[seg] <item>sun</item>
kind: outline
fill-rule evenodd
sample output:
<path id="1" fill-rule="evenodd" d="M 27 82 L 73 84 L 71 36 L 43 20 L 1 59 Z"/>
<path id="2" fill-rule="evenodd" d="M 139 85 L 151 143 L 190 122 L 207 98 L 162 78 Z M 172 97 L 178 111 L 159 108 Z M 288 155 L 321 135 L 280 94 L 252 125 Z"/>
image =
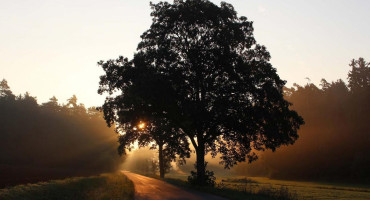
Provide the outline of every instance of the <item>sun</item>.
<path id="1" fill-rule="evenodd" d="M 140 122 L 138 126 L 139 129 L 144 129 L 146 125 L 144 122 Z"/>

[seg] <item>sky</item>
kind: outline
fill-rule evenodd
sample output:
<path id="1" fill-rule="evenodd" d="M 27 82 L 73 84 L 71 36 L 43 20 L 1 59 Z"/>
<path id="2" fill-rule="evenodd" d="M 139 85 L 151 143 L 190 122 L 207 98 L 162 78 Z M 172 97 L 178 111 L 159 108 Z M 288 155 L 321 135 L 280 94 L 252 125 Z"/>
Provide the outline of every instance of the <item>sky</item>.
<path id="1" fill-rule="evenodd" d="M 74 94 L 87 106 L 101 106 L 105 97 L 97 94 L 99 76 L 103 74 L 103 70 L 96 65 L 99 60 L 116 59 L 120 54 L 131 59 L 135 52 L 142 33 L 150 27 L 151 22 L 149 0 L 4 0 L 0 0 L 0 79 L 6 79 L 14 94 L 18 94 L 28 92 L 37 97 L 39 103 L 47 102 L 50 97 L 56 96 L 62 104 Z M 258 43 L 266 46 L 272 57 L 271 62 L 282 79 L 287 80 L 287 86 L 292 86 L 294 82 L 302 85 L 308 82 L 307 77 L 314 83 L 318 85 L 322 77 L 329 81 L 340 79 L 346 80 L 350 61 L 354 58 L 363 57 L 370 62 L 370 1 L 362 0 L 226 0 L 233 5 L 239 16 L 245 16 L 254 23 L 254 34 Z M 211 0 L 219 6 L 220 0 Z"/>

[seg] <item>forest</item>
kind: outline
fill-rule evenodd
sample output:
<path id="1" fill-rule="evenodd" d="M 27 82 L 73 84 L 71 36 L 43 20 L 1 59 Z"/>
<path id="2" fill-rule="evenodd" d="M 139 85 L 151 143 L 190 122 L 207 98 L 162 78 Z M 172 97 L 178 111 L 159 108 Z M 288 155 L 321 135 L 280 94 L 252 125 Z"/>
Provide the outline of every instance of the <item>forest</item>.
<path id="1" fill-rule="evenodd" d="M 77 176 L 93 175 L 116 170 L 119 166 L 122 160 L 117 153 L 118 142 L 115 132 L 107 127 L 99 111 L 94 108 L 85 108 L 85 106 L 77 101 L 77 97 L 74 95 L 64 104 L 60 104 L 56 97 L 52 97 L 47 103 L 38 104 L 36 98 L 27 93 L 23 95 L 14 95 L 5 78 L 0 85 L 0 187 L 11 185 Z"/>

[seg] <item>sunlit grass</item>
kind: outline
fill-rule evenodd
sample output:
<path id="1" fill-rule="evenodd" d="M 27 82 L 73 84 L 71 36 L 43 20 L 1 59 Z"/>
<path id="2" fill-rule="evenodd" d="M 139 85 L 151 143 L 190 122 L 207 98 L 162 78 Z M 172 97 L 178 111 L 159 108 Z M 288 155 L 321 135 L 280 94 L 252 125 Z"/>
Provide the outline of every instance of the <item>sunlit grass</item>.
<path id="1" fill-rule="evenodd" d="M 71 199 L 78 200 L 96 200 L 104 199 L 127 200 L 133 199 L 134 193 L 134 187 L 132 182 L 127 177 L 120 173 L 116 173 L 112 174 L 104 174 L 100 176 L 70 178 L 62 180 L 57 180 L 33 184 L 21 185 L 3 189 L 0 190 L 0 200 L 7 200 L 20 199 L 25 200 L 50 200 L 48 199 L 59 200 Z"/>
<path id="2" fill-rule="evenodd" d="M 250 178 L 258 183 L 252 183 L 247 187 L 271 187 L 276 188 L 285 187 L 292 191 L 296 192 L 298 196 L 298 199 L 304 199 L 327 200 L 345 200 L 349 199 L 358 200 L 366 200 L 370 199 L 370 186 L 356 186 L 348 184 L 348 185 L 329 183 L 306 182 L 296 181 L 273 180 L 266 178 L 254 177 Z M 238 184 L 241 185 L 246 185 L 244 184 Z"/>
<path id="3" fill-rule="evenodd" d="M 261 195 L 266 194 L 272 196 L 280 196 L 283 200 L 285 195 L 288 199 L 309 200 L 349 200 L 347 199 L 356 200 L 370 200 L 370 186 L 362 185 L 348 185 L 336 183 L 326 183 L 308 182 L 294 181 L 276 180 L 259 177 L 252 177 L 248 178 L 242 177 L 217 177 L 218 189 L 201 189 L 205 192 L 208 192 L 227 197 L 230 199 L 267 199 L 267 197 L 261 197 Z M 173 184 L 186 187 L 186 175 L 173 174 L 169 174 L 167 181 Z M 256 195 L 249 195 L 254 194 Z"/>
<path id="4" fill-rule="evenodd" d="M 171 184 L 176 185 L 180 187 L 187 188 L 191 189 L 224 197 L 228 199 L 235 200 L 246 200 L 244 199 L 253 200 L 296 200 L 297 198 L 296 194 L 291 192 L 286 188 L 275 189 L 266 187 L 260 188 L 257 190 L 250 190 L 247 188 L 243 188 L 229 187 L 231 186 L 223 183 L 218 184 L 214 187 L 191 186 L 187 182 L 183 180 L 177 179 L 166 178 L 165 181 Z"/>

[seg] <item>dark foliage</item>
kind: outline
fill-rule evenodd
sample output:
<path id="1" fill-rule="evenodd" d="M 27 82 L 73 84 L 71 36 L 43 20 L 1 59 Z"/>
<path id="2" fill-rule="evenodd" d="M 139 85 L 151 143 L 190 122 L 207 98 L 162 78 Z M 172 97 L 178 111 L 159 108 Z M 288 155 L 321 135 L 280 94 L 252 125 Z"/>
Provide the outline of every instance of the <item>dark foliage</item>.
<path id="1" fill-rule="evenodd" d="M 163 119 L 170 122 L 171 126 L 176 129 L 175 134 L 184 133 L 189 139 L 196 150 L 197 158 L 197 184 L 205 185 L 205 162 L 204 157 L 207 152 L 211 152 L 214 156 L 220 152 L 223 166 L 229 168 L 236 164 L 247 160 L 251 162 L 257 159 L 257 155 L 252 150 L 276 149 L 282 145 L 293 144 L 298 137 L 297 131 L 304 120 L 295 111 L 289 110 L 290 103 L 283 99 L 283 88 L 285 81 L 281 80 L 272 66 L 269 62 L 270 56 L 265 47 L 257 44 L 253 36 L 253 29 L 252 22 L 248 21 L 246 17 L 239 17 L 231 4 L 221 3 L 220 7 L 206 0 L 175 0 L 173 4 L 162 2 L 151 4 L 153 22 L 150 28 L 141 36 L 142 40 L 138 46 L 138 52 L 131 61 L 122 57 L 116 60 L 103 61 L 99 62 L 107 74 L 101 77 L 99 93 L 107 92 L 110 94 L 102 108 L 108 125 L 118 122 L 122 131 L 136 139 L 141 138 L 131 133 L 139 121 L 151 121 L 155 119 Z M 134 141 L 124 136 L 123 144 Z M 172 135 L 166 132 L 166 140 L 170 140 Z M 119 96 L 114 96 L 115 91 L 119 92 Z"/>
<path id="2" fill-rule="evenodd" d="M 118 145 L 116 136 L 113 131 L 107 128 L 101 114 L 94 108 L 90 108 L 86 110 L 82 104 L 77 104 L 77 98 L 74 96 L 68 100 L 66 105 L 60 105 L 54 96 L 48 102 L 38 106 L 36 98 L 27 93 L 24 95 L 14 96 L 5 80 L 0 83 L 0 181 L 0 186 L 61 178 L 68 176 L 75 176 L 90 175 L 115 170 L 121 161 L 116 152 Z"/>
<path id="3" fill-rule="evenodd" d="M 359 90 L 363 90 L 369 89 L 370 85 L 370 63 L 365 61 L 361 56 L 358 60 L 353 59 L 350 64 L 351 70 L 348 75 L 349 84 L 348 87 L 354 92 L 359 92 Z"/>
<path id="4" fill-rule="evenodd" d="M 140 60 L 140 68 L 144 68 L 157 76 L 161 76 L 170 84 L 169 92 L 171 101 L 168 108 L 164 108 L 169 118 L 178 124 L 191 141 L 196 151 L 197 157 L 197 170 L 198 184 L 205 184 L 205 166 L 204 156 L 208 151 L 215 155 L 220 153 L 224 166 L 229 168 L 236 164 L 247 160 L 251 162 L 257 159 L 257 155 L 252 150 L 276 149 L 282 145 L 293 144 L 298 137 L 297 131 L 304 120 L 294 111 L 290 110 L 290 105 L 283 97 L 283 88 L 285 81 L 281 80 L 272 66 L 269 62 L 270 56 L 265 47 L 257 44 L 253 36 L 253 29 L 252 22 L 248 21 L 246 17 L 239 17 L 231 4 L 223 3 L 219 7 L 207 0 L 176 0 L 173 4 L 162 2 L 151 4 L 153 22 L 149 30 L 142 35 L 142 41 L 138 46 L 139 53 L 135 55 L 135 60 Z M 152 93 L 146 102 L 147 106 L 157 104 L 152 101 L 162 97 Z"/>
<path id="5" fill-rule="evenodd" d="M 180 163 L 184 163 L 186 158 L 190 156 L 190 151 L 188 142 L 182 130 L 175 126 L 173 122 L 168 119 L 167 111 L 163 108 L 168 108 L 176 102 L 171 101 L 171 95 L 168 83 L 163 76 L 156 74 L 152 71 L 143 67 L 142 60 L 138 59 L 130 61 L 121 57 L 116 60 L 101 61 L 97 64 L 102 67 L 106 74 L 100 77 L 100 86 L 98 91 L 100 94 L 107 93 L 109 94 L 104 104 L 100 109 L 104 112 L 104 117 L 109 127 L 110 126 L 117 123 L 116 132 L 120 133 L 119 140 L 120 145 L 118 150 L 121 155 L 126 153 L 126 149 L 131 150 L 135 142 L 138 142 L 139 147 L 143 147 L 151 145 L 151 149 L 158 149 L 158 161 L 160 176 L 163 178 L 165 174 L 169 170 L 170 162 L 174 161 L 179 158 Z M 153 96 L 160 98 L 153 99 Z"/>

